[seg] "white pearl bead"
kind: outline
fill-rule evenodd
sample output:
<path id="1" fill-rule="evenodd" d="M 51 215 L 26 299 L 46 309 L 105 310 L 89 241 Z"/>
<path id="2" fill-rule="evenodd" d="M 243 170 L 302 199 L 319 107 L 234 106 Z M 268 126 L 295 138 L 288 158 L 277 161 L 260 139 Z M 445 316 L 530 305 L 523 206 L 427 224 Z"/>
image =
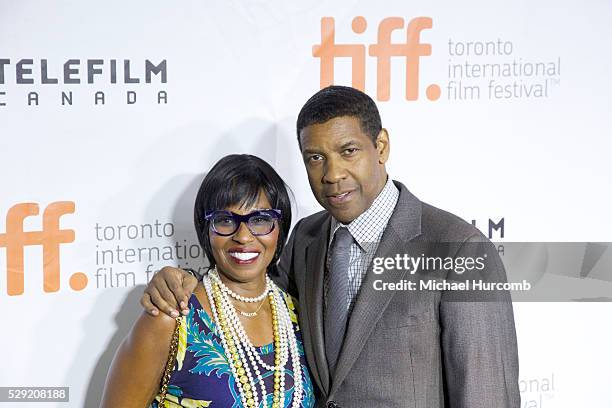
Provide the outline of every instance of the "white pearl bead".
<path id="1" fill-rule="evenodd" d="M 246 298 L 234 293 L 222 283 L 215 270 L 205 276 L 204 283 L 211 306 L 212 312 L 222 344 L 227 355 L 231 356 L 219 318 L 219 312 L 225 317 L 229 334 L 234 340 L 235 346 L 247 377 L 257 407 L 259 403 L 259 397 L 255 386 L 256 382 L 260 384 L 262 406 L 267 407 L 265 383 L 258 366 L 270 371 L 278 371 L 280 375 L 279 382 L 280 388 L 279 401 L 284 407 L 285 395 L 285 367 L 290 358 L 294 376 L 294 389 L 291 406 L 299 408 L 303 395 L 303 379 L 301 363 L 296 339 L 288 308 L 280 291 L 272 281 L 266 276 L 266 291 L 256 298 Z M 239 318 L 235 308 L 228 298 L 232 297 L 245 302 L 253 302 L 262 301 L 267 294 L 277 314 L 277 323 L 275 329 L 279 339 L 279 348 L 275 344 L 276 359 L 280 361 L 278 365 L 269 365 L 264 363 L 256 349 L 252 344 Z M 246 399 L 244 390 L 233 363 L 230 363 L 232 374 L 236 381 L 240 394 L 241 403 L 246 407 Z M 217 311 L 217 304 L 213 296 L 212 281 L 216 284 L 220 292 L 220 304 L 221 310 Z"/>

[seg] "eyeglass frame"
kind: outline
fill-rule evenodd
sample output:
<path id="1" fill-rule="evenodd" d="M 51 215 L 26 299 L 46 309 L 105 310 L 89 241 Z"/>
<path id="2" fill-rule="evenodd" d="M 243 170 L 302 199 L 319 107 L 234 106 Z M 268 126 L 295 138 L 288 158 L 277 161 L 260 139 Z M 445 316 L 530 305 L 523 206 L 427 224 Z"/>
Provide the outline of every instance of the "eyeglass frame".
<path id="1" fill-rule="evenodd" d="M 282 215 L 282 211 L 278 209 L 262 209 L 260 210 L 256 210 L 248 214 L 242 215 L 226 210 L 211 210 L 205 211 L 204 219 L 209 222 L 209 225 L 212 231 L 217 235 L 227 237 L 235 234 L 240 229 L 240 224 L 244 223 L 249 231 L 254 236 L 264 236 L 273 232 L 276 227 L 276 223 L 274 222 L 270 231 L 264 234 L 258 234 L 253 232 L 250 227 L 248 221 L 253 217 L 260 215 L 266 215 L 270 216 L 276 220 L 280 220 Z M 220 214 L 222 214 L 231 217 L 236 223 L 236 228 L 232 233 L 226 234 L 221 233 L 216 230 L 211 220 L 214 216 Z"/>

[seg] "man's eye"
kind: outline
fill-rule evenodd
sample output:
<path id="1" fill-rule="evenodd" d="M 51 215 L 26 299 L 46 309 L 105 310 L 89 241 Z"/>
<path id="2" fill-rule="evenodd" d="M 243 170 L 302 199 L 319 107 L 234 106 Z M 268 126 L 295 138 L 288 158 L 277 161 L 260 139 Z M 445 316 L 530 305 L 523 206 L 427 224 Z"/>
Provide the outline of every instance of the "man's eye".
<path id="1" fill-rule="evenodd" d="M 320 155 L 312 155 L 308 157 L 308 161 L 311 162 L 318 162 L 323 160 L 323 157 Z"/>
<path id="2" fill-rule="evenodd" d="M 359 149 L 355 148 L 348 148 L 343 151 L 344 156 L 345 155 L 351 155 L 355 153 Z"/>

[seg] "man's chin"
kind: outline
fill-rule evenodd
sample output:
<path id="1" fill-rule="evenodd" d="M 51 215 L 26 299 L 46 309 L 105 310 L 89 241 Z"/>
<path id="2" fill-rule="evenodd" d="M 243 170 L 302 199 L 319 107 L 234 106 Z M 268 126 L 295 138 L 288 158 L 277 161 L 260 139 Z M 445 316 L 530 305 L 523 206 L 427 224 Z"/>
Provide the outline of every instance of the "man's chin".
<path id="1" fill-rule="evenodd" d="M 328 206 L 327 210 L 336 220 L 344 224 L 347 224 L 351 222 L 356 218 L 357 218 L 360 213 L 358 210 L 348 209 L 340 209 L 333 207 Z"/>
<path id="2" fill-rule="evenodd" d="M 338 221 L 344 224 L 348 224 L 360 215 L 364 210 L 360 208 L 357 208 L 353 205 L 347 205 L 349 204 L 343 206 L 339 205 L 333 205 L 325 199 L 321 199 L 317 197 L 317 200 L 322 207 L 326 210 Z"/>

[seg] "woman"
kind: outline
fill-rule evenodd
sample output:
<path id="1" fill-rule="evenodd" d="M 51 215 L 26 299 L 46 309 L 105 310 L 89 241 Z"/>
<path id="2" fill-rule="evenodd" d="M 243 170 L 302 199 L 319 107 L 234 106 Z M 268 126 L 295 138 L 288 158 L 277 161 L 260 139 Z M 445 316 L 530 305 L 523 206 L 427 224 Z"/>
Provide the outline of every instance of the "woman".
<path id="1" fill-rule="evenodd" d="M 188 315 L 174 319 L 165 315 L 153 317 L 145 313 L 139 318 L 116 354 L 108 376 L 102 402 L 102 407 L 310 407 L 314 405 L 313 390 L 305 359 L 293 301 L 267 277 L 268 268 L 274 267 L 287 238 L 291 220 L 290 200 L 282 178 L 264 161 L 252 155 L 229 155 L 217 162 L 202 182 L 195 204 L 195 225 L 199 240 L 211 265 L 190 299 Z"/>

